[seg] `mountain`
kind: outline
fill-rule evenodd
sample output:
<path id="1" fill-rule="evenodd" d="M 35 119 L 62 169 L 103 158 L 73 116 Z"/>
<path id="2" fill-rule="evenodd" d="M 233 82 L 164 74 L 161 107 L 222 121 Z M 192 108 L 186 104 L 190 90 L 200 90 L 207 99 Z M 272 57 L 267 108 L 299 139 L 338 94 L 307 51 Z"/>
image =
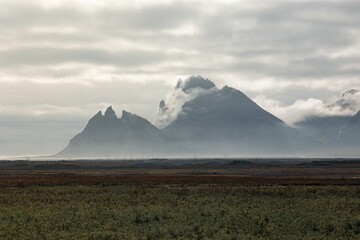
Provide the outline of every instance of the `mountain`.
<path id="1" fill-rule="evenodd" d="M 122 117 L 118 118 L 110 105 L 103 116 L 101 111 L 91 118 L 83 131 L 75 136 L 64 150 L 55 155 L 55 157 L 95 157 L 128 156 L 145 156 L 148 154 L 156 154 L 160 152 L 166 152 L 168 141 L 167 137 L 157 128 L 151 124 L 148 120 L 134 114 L 124 111 L 122 113 Z"/>
<path id="2" fill-rule="evenodd" d="M 234 155 L 249 154 L 293 154 L 301 152 L 305 149 L 314 150 L 323 147 L 320 143 L 313 139 L 304 136 L 299 132 L 286 124 L 281 120 L 260 107 L 243 93 L 231 87 L 226 86 L 221 89 L 213 89 L 196 97 L 189 101 L 184 103 L 181 109 L 174 120 L 165 127 L 161 129 L 167 136 L 181 140 L 188 150 L 198 154 Z M 166 101 L 161 104 L 166 106 Z"/>
<path id="3" fill-rule="evenodd" d="M 359 111 L 351 118 L 350 118 L 348 122 L 339 130 L 331 143 L 331 144 L 339 149 L 341 149 L 347 154 L 359 156 L 360 152 L 359 148 L 360 146 L 360 111 Z"/>
<path id="4" fill-rule="evenodd" d="M 200 76 L 191 76 L 183 81 L 179 79 L 173 92 L 172 92 L 166 96 L 166 99 L 160 102 L 158 111 L 155 120 L 155 125 L 160 128 L 162 128 L 166 126 L 176 118 L 183 105 L 187 102 L 197 97 L 208 93 L 212 91 L 216 91 L 217 89 L 214 83 L 209 80 L 204 78 Z"/>
<path id="5" fill-rule="evenodd" d="M 204 138 L 202 137 L 213 133 L 218 134 L 224 134 L 228 137 L 234 134 L 234 128 L 246 125 L 255 123 L 259 127 L 263 124 L 281 124 L 284 122 L 262 109 L 242 93 L 232 88 L 226 86 L 223 88 L 215 92 L 198 97 L 184 104 L 181 111 L 173 122 L 163 129 L 163 132 L 168 135 L 180 138 Z"/>
<path id="6" fill-rule="evenodd" d="M 296 128 L 300 131 L 306 135 L 317 139 L 323 143 L 326 144 L 332 141 L 334 137 L 347 123 L 351 118 L 351 116 L 312 116 L 300 122 L 296 123 Z"/>
<path id="7" fill-rule="evenodd" d="M 334 141 L 338 138 L 338 134 L 345 126 L 351 119 L 356 112 L 360 110 L 360 91 L 355 89 L 350 89 L 341 94 L 341 98 L 332 103 L 323 107 L 327 110 L 334 115 L 322 116 L 311 116 L 304 120 L 295 124 L 299 131 L 300 131 L 307 135 L 315 138 L 326 144 Z"/>
<path id="8" fill-rule="evenodd" d="M 220 89 L 211 81 L 200 76 L 191 76 L 184 81 L 179 80 L 173 92 L 167 95 L 165 99 L 160 102 L 157 118 L 161 128 L 156 127 L 147 120 L 129 112 L 124 111 L 119 119 L 110 105 L 103 115 L 101 111 L 91 118 L 83 131 L 75 136 L 64 150 L 54 156 L 59 157 L 116 157 L 137 156 L 141 157 L 174 156 L 190 157 L 197 156 L 267 156 L 306 156 L 311 155 L 332 156 L 337 154 L 347 156 L 353 156 L 359 153 L 357 149 L 360 144 L 360 111 L 353 116 L 349 116 L 352 110 L 357 109 L 357 101 L 360 91 L 352 89 L 344 93 L 341 99 L 326 107 L 343 111 L 347 114 L 322 117 L 311 117 L 293 127 L 288 125 L 280 119 L 263 109 L 239 90 L 226 86 Z"/>

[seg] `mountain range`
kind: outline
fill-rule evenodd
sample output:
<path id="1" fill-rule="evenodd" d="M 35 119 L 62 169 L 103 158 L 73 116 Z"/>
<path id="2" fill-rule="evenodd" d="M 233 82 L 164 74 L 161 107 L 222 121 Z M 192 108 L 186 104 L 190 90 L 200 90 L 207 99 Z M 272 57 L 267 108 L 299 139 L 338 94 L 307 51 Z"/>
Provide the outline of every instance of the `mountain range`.
<path id="1" fill-rule="evenodd" d="M 100 111 L 90 119 L 84 130 L 71 139 L 69 145 L 62 151 L 55 155 L 58 156 L 72 157 L 101 156 L 128 156 L 152 154 L 156 154 L 159 148 L 169 149 L 168 142 L 168 137 L 156 127 L 147 120 L 135 114 L 124 111 L 123 110 L 121 118 L 118 118 L 111 106 L 106 109 L 104 116 L 101 111 Z"/>
<path id="2" fill-rule="evenodd" d="M 310 118 L 291 126 L 262 108 L 239 90 L 226 86 L 218 90 L 213 82 L 200 76 L 192 76 L 184 81 L 179 80 L 173 92 L 160 102 L 156 120 L 156 126 L 138 115 L 123 111 L 120 119 L 110 106 L 103 115 L 101 111 L 90 119 L 84 130 L 73 138 L 65 149 L 55 155 L 55 157 L 87 157 L 166 156 L 255 156 L 277 156 L 292 155 L 297 156 L 334 154 L 331 149 L 341 150 L 345 154 L 355 152 L 360 143 L 360 112 L 352 117 L 339 117 Z M 332 108 L 336 107 L 349 108 L 354 106 L 346 101 L 348 94 L 357 94 L 356 90 L 343 94 L 342 99 L 327 107 Z"/>

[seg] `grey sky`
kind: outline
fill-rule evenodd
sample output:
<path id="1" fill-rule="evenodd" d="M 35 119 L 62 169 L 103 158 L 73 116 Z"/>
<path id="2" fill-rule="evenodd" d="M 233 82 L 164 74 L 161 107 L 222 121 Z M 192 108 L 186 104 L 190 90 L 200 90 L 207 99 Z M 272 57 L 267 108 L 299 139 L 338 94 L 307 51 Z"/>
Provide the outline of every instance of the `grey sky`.
<path id="1" fill-rule="evenodd" d="M 123 108 L 153 120 L 160 100 L 173 89 L 177 80 L 197 73 L 213 81 L 220 87 L 226 84 L 244 92 L 270 111 L 281 114 L 284 109 L 292 109 L 296 114 L 295 102 L 300 109 L 301 101 L 310 105 L 308 99 L 313 98 L 325 103 L 332 101 L 348 88 L 360 88 L 360 2 L 356 0 L 296 1 L 272 0 L 255 3 L 249 0 L 229 1 L 212 0 L 208 1 L 112 1 L 90 0 L 34 0 L 30 1 L 10 0 L 0 0 L 0 155 L 51 153 L 61 149 L 72 135 L 81 130 L 88 118 L 111 103 L 118 112 Z"/>

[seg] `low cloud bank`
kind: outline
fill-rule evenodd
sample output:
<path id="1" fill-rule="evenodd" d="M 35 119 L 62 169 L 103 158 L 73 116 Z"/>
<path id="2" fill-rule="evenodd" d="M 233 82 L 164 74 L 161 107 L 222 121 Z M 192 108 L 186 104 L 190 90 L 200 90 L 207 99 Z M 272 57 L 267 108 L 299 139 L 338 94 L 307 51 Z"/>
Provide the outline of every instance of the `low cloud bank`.
<path id="1" fill-rule="evenodd" d="M 351 116 L 355 114 L 360 110 L 360 90 L 351 89 L 343 93 L 341 98 L 336 101 L 332 103 L 327 103 L 319 99 L 311 98 L 304 100 L 298 100 L 291 105 L 285 105 L 280 102 L 276 100 L 266 98 L 264 95 L 257 96 L 254 100 L 255 102 L 268 111 L 282 119 L 289 124 L 295 124 L 299 122 L 303 121 L 310 117 L 316 117 L 339 116 Z"/>

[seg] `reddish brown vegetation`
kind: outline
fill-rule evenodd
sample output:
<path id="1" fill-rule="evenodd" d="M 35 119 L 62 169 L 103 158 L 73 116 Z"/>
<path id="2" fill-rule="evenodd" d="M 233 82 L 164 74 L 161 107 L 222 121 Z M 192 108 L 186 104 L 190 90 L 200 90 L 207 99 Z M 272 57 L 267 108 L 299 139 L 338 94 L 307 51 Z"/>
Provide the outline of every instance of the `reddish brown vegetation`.
<path id="1" fill-rule="evenodd" d="M 330 178 L 308 177 L 253 177 L 231 176 L 189 175 L 135 175 L 118 175 L 114 176 L 108 175 L 101 176 L 91 175 L 68 175 L 46 174 L 41 174 L 37 175 L 24 175 L 0 176 L 0 187 L 13 187 L 37 185 L 111 185 L 120 184 L 153 185 L 172 185 L 176 184 L 187 185 L 212 184 L 217 185 L 226 184 L 255 185 L 253 186 L 260 185 L 360 185 L 360 178 Z"/>
<path id="2" fill-rule="evenodd" d="M 182 161 L 154 161 L 150 163 L 146 161 L 68 161 L 50 162 L 38 161 L 0 162 L 0 187 L 8 187 L 42 185 L 115 185 L 119 184 L 150 185 L 197 185 L 201 184 L 212 185 L 323 185 L 360 185 L 360 161 L 336 162 L 318 162 L 296 163 L 292 162 L 276 163 L 257 163 L 246 161 L 231 161 L 207 162 L 201 161 L 190 163 Z"/>

